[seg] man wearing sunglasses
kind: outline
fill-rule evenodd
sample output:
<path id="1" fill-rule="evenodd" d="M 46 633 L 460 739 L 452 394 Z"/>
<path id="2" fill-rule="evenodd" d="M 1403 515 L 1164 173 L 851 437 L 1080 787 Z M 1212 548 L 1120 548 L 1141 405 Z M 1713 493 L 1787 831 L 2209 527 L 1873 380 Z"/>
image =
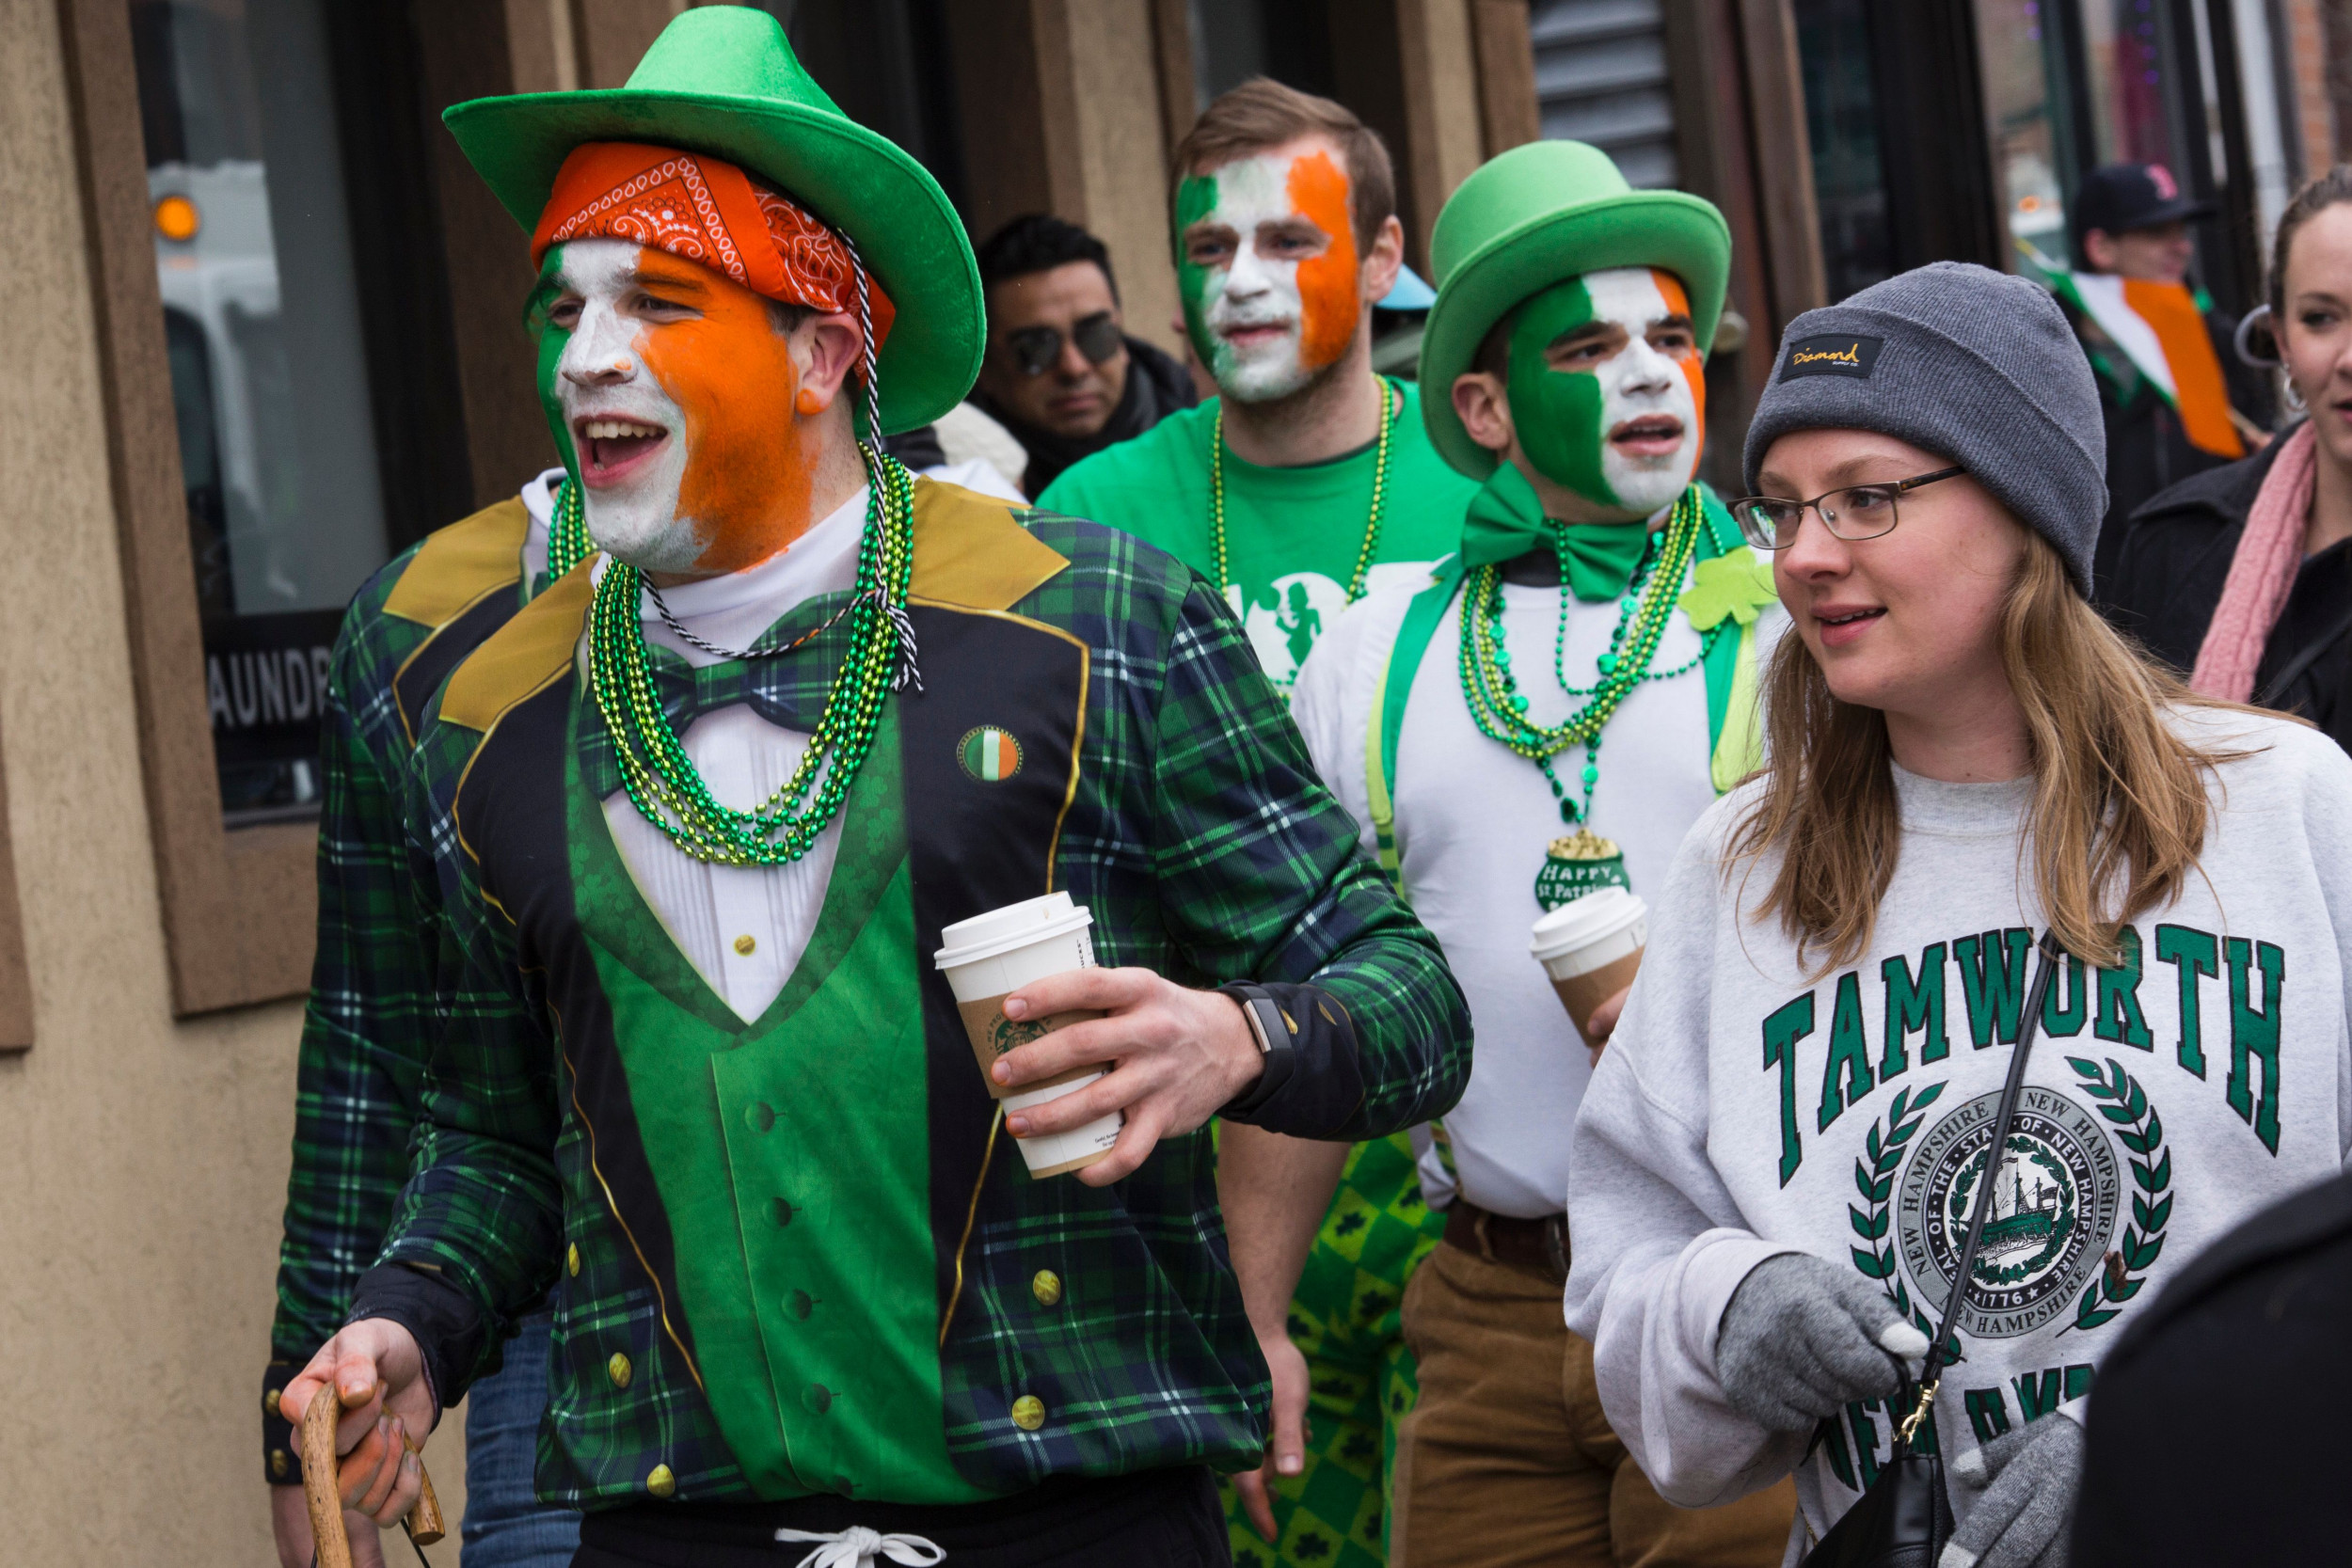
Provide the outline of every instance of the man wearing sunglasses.
<path id="1" fill-rule="evenodd" d="M 1107 249 L 1098 238 L 1057 217 L 1033 214 L 1011 220 L 977 252 L 989 317 L 987 349 L 972 401 L 1012 433 L 1028 456 L 1023 489 L 1033 498 L 1079 459 L 1141 434 L 1170 413 L 1192 406 L 1197 400 L 1190 376 L 1179 360 L 1143 341 L 1126 335 Z"/>

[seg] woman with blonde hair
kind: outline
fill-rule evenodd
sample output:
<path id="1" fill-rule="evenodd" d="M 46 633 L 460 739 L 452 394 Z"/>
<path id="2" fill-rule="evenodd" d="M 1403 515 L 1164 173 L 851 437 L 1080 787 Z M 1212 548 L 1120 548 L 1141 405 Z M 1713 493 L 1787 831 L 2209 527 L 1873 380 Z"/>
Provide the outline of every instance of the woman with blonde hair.
<path id="1" fill-rule="evenodd" d="M 1935 263 L 1794 321 L 1749 435 L 1741 529 L 1769 558 L 1794 626 L 1767 673 L 1769 767 L 1704 816 L 1679 852 L 1631 999 L 1580 1111 L 1567 1197 L 1577 1245 L 1565 1296 L 1570 1327 L 1592 1339 L 1602 1406 L 1660 1493 L 1683 1507 L 1715 1504 L 1796 1473 L 1801 1509 L 1788 1560 L 1798 1562 L 1891 1465 L 1926 1354 L 1970 1256 L 1940 1386 L 1906 1447 L 1943 1457 L 1955 1521 L 1942 1568 L 2060 1562 L 2081 1450 L 2081 1404 L 2106 1350 L 2166 1278 L 2239 1218 L 2343 1166 L 2352 1117 L 2352 760 L 2312 729 L 2193 695 L 2110 630 L 2085 599 L 2104 500 L 2102 428 L 2092 376 L 2054 302 L 2035 285 L 1964 264 Z M 2010 1069 L 2026 1053 L 1998 1160 L 1990 1159 Z M 2061 954 L 2040 990 L 2034 950 L 2043 937 Z"/>

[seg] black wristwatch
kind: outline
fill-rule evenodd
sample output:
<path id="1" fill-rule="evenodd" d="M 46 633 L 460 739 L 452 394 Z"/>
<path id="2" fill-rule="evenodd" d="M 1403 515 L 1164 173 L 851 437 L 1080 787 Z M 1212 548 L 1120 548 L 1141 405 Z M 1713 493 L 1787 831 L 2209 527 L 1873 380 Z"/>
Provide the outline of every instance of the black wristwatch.
<path id="1" fill-rule="evenodd" d="M 1288 1083 L 1296 1067 L 1295 1026 L 1269 990 L 1254 982 L 1241 981 L 1221 985 L 1216 990 L 1237 1001 L 1263 1056 L 1263 1071 L 1259 1080 L 1225 1106 L 1222 1114 L 1230 1116 L 1252 1114 L 1272 1100 Z"/>

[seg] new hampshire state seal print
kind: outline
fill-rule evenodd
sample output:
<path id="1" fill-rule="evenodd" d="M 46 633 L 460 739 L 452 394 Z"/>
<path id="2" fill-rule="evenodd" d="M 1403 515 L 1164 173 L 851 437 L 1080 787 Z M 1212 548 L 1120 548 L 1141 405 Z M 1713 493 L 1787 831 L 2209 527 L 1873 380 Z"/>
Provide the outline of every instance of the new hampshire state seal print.
<path id="1" fill-rule="evenodd" d="M 2115 1229 L 2122 1193 L 2119 1166 L 2106 1130 L 2096 1116 L 2061 1092 L 2029 1085 L 2021 1090 L 2016 1117 L 2000 1161 L 1987 1162 L 2000 1094 L 1985 1094 L 1953 1108 L 1925 1131 L 1903 1169 L 1897 1194 L 1896 1227 L 1901 1262 L 1918 1300 L 1939 1314 L 1952 1291 L 1954 1273 L 1982 1181 L 1995 1184 L 1960 1327 L 1973 1338 L 2010 1338 L 2030 1333 L 2071 1311 L 2075 1296 L 2103 1262 Z"/>

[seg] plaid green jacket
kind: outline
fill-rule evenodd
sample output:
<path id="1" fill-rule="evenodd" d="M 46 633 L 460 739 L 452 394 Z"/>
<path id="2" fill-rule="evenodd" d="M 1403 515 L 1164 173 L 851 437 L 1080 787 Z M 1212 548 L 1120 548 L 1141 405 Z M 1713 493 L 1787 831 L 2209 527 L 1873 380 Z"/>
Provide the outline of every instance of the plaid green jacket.
<path id="1" fill-rule="evenodd" d="M 323 796 L 318 855 L 319 911 L 313 976 L 299 1050 L 295 1135 L 284 1218 L 269 1368 L 263 1381 L 263 1465 L 273 1482 L 299 1480 L 299 1453 L 276 1408 L 275 1394 L 342 1324 L 359 1275 L 374 1260 L 409 1168 L 409 1145 L 427 1042 L 431 990 L 425 956 L 405 895 L 401 800 L 408 755 L 425 701 L 457 661 L 521 605 L 521 553 L 530 522 L 521 501 L 510 499 L 447 528 L 396 557 L 361 586 L 346 612 L 332 656 L 322 720 Z"/>
<path id="2" fill-rule="evenodd" d="M 1171 557 L 1100 525 L 999 505 L 928 481 L 918 486 L 914 610 L 925 690 L 896 694 L 928 1044 L 931 1212 L 946 1449 L 964 1481 L 1009 1493 L 1058 1473 L 1106 1475 L 1190 1463 L 1239 1468 L 1259 1457 L 1268 1386 L 1227 1256 L 1208 1132 L 1167 1140 L 1134 1176 L 1106 1189 L 1028 1178 L 997 1128 L 950 995 L 927 960 L 942 925 L 1054 887 L 1089 907 L 1100 962 L 1149 967 L 1188 985 L 1255 977 L 1302 1018 L 1299 1073 L 1250 1118 L 1295 1135 L 1359 1140 L 1435 1117 L 1454 1104 L 1470 1072 L 1469 1014 L 1438 947 L 1359 848 L 1355 825 L 1315 777 L 1286 708 L 1216 592 Z M 493 1364 L 501 1327 L 554 1286 L 554 1367 L 537 1481 L 541 1499 L 594 1509 L 663 1498 L 741 1501 L 755 1496 L 715 1423 L 670 1262 L 674 1243 L 632 1121 L 611 1017 L 572 900 L 564 801 L 567 768 L 597 798 L 620 786 L 609 743 L 574 660 L 591 589 L 585 568 L 552 587 L 472 656 L 445 685 L 411 761 L 406 801 L 421 910 L 438 938 L 439 1034 L 422 1097 L 417 1172 L 352 1313 L 393 1316 L 417 1330 L 444 1402 Z M 838 630 L 782 657 L 694 671 L 655 650 L 660 697 L 680 729 L 698 711 L 747 699 L 772 721 L 809 730 L 847 647 Z M 980 723 L 1017 736 L 1024 761 L 1010 783 L 977 783 L 952 760 Z M 762 641 L 788 642 L 838 607 L 833 594 L 801 605 Z"/>

